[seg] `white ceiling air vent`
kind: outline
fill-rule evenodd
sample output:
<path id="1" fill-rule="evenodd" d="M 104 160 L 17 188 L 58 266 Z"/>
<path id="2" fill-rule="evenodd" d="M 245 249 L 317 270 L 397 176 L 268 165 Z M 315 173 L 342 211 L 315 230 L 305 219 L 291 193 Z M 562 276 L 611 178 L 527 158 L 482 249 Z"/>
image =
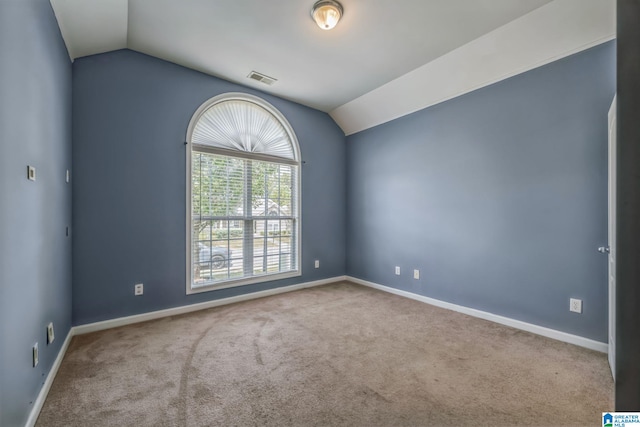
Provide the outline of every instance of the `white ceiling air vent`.
<path id="1" fill-rule="evenodd" d="M 277 79 L 264 75 L 255 71 L 252 71 L 247 77 L 249 78 L 260 82 L 266 84 L 270 86 L 274 84 L 277 80 Z"/>

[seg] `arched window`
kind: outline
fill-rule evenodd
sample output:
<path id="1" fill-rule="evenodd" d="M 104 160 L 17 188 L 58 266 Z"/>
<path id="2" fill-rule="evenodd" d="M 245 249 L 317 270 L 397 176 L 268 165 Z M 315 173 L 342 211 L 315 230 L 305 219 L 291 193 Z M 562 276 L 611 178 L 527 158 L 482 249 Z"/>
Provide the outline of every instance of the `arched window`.
<path id="1" fill-rule="evenodd" d="M 282 114 L 262 99 L 242 93 L 230 93 L 215 97 L 205 102 L 192 117 L 187 134 L 187 179 L 188 185 L 187 216 L 188 230 L 187 247 L 187 293 L 192 293 L 300 275 L 300 211 L 299 202 L 300 152 L 294 132 Z"/>

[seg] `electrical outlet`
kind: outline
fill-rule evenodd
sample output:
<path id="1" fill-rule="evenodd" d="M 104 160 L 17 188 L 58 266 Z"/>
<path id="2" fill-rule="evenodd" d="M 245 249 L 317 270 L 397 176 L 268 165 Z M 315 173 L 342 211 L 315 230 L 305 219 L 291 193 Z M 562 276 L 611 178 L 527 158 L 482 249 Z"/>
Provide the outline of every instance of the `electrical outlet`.
<path id="1" fill-rule="evenodd" d="M 32 349 L 32 359 L 33 367 L 35 367 L 38 365 L 39 357 L 38 347 L 38 343 L 36 342 Z"/>
<path id="2" fill-rule="evenodd" d="M 143 289 L 143 284 L 141 283 L 137 284 L 135 284 L 134 289 L 134 293 L 136 296 L 143 295 L 144 290 Z"/>
<path id="3" fill-rule="evenodd" d="M 53 343 L 54 339 L 55 339 L 53 322 L 50 322 L 47 326 L 47 344 L 49 344 Z"/>
<path id="4" fill-rule="evenodd" d="M 27 167 L 28 171 L 28 179 L 32 181 L 36 181 L 36 168 L 32 166 L 28 165 Z"/>
<path id="5" fill-rule="evenodd" d="M 413 276 L 415 280 L 416 278 L 416 280 L 420 278 L 420 273 L 418 269 L 414 269 L 414 271 Z"/>
<path id="6" fill-rule="evenodd" d="M 319 260 L 315 260 L 315 261 L 314 265 L 316 269 L 320 267 L 320 262 Z"/>
<path id="7" fill-rule="evenodd" d="M 401 267 L 397 266 L 395 268 L 395 275 L 399 275 L 401 274 L 400 272 L 400 268 Z"/>
<path id="8" fill-rule="evenodd" d="M 571 312 L 582 313 L 582 301 L 583 300 L 579 299 L 570 298 L 570 310 Z"/>

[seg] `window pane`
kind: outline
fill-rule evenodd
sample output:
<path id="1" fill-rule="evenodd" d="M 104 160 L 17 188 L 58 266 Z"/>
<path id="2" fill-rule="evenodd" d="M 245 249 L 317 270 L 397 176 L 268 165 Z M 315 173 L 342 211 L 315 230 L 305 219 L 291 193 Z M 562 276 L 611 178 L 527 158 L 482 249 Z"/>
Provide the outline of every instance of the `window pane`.
<path id="1" fill-rule="evenodd" d="M 226 280 L 232 277 L 241 277 L 243 273 L 243 229 L 239 227 L 230 227 L 236 223 L 228 221 L 211 219 L 194 221 L 194 233 L 192 239 L 192 274 L 194 286 L 205 286 L 218 281 Z"/>
<path id="2" fill-rule="evenodd" d="M 278 238 L 269 238 L 268 241 L 267 251 L 267 255 L 273 255 L 281 253 L 280 248 L 280 239 Z"/>
<path id="3" fill-rule="evenodd" d="M 274 204 L 279 207 L 282 203 L 280 191 L 280 173 L 281 165 L 273 165 L 266 177 L 266 184 L 267 196 L 269 200 L 273 201 Z M 279 211 L 277 215 L 280 215 Z"/>
<path id="4" fill-rule="evenodd" d="M 253 216 L 258 216 L 260 217 L 269 215 L 269 207 L 267 194 L 268 168 L 268 163 L 257 161 L 252 161 L 252 200 Z"/>
<path id="5" fill-rule="evenodd" d="M 269 273 L 273 273 L 281 271 L 280 264 L 280 256 L 278 255 L 271 255 L 267 257 L 267 270 Z"/>
<path id="6" fill-rule="evenodd" d="M 292 236 L 292 233 L 294 229 L 294 221 L 289 219 L 284 219 L 286 220 L 281 220 L 280 227 L 280 235 L 283 237 L 288 237 Z"/>
<path id="7" fill-rule="evenodd" d="M 281 254 L 280 259 L 281 267 L 282 271 L 288 271 L 294 269 L 295 269 L 295 259 L 293 254 Z"/>
<path id="8" fill-rule="evenodd" d="M 266 239 L 261 237 L 259 238 L 255 237 L 254 240 L 254 254 L 253 252 L 254 257 L 267 255 L 266 254 L 266 249 L 267 241 Z"/>
<path id="9" fill-rule="evenodd" d="M 292 198 L 293 190 L 294 176 L 292 173 L 292 167 L 288 165 L 281 165 L 278 177 L 279 181 L 280 205 L 282 211 L 284 216 L 291 216 L 296 214 L 292 212 L 292 208 L 293 196 Z"/>
<path id="10" fill-rule="evenodd" d="M 244 204 L 244 178 L 245 164 L 244 160 L 198 152 L 194 152 L 192 158 L 192 211 L 194 216 L 209 219 L 214 216 L 243 216 Z"/>
<path id="11" fill-rule="evenodd" d="M 266 271 L 266 267 L 265 263 L 266 259 L 265 257 L 258 256 L 260 257 L 254 257 L 253 260 L 253 269 L 254 275 L 264 274 Z"/>

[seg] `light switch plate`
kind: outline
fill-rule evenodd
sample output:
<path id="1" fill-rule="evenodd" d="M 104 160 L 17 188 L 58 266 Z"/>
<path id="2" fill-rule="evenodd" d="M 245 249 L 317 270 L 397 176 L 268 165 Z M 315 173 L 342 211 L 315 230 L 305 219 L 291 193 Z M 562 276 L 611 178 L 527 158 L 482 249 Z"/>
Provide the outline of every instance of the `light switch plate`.
<path id="1" fill-rule="evenodd" d="M 36 168 L 32 166 L 28 165 L 27 167 L 28 173 L 28 179 L 32 181 L 36 181 Z"/>
<path id="2" fill-rule="evenodd" d="M 33 367 L 36 367 L 38 365 L 39 359 L 38 343 L 36 342 L 32 349 L 32 361 Z"/>
<path id="3" fill-rule="evenodd" d="M 55 339 L 53 322 L 50 322 L 47 326 L 47 344 L 49 344 L 53 343 L 54 339 Z"/>

